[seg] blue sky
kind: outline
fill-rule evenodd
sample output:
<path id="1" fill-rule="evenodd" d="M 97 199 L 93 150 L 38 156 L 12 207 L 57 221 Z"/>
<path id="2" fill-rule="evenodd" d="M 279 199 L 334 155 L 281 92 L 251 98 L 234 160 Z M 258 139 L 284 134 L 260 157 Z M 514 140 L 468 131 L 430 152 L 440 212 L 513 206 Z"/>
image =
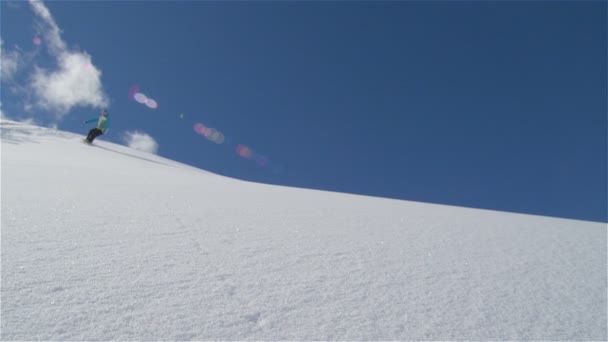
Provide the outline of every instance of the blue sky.
<path id="1" fill-rule="evenodd" d="M 259 182 L 436 203 L 607 222 L 607 3 L 602 1 L 474 2 L 149 2 L 5 2 L 1 2 L 2 74 L 2 114 L 13 119 L 33 118 L 38 123 L 85 134 L 91 126 L 82 122 L 108 106 L 113 126 L 103 139 L 128 145 L 130 139 L 169 158 L 224 175 Z M 193 129 L 197 123 L 223 133 L 223 144 L 214 143 Z M 136 84 L 141 92 L 158 103 L 156 110 L 139 103 L 128 95 Z"/>

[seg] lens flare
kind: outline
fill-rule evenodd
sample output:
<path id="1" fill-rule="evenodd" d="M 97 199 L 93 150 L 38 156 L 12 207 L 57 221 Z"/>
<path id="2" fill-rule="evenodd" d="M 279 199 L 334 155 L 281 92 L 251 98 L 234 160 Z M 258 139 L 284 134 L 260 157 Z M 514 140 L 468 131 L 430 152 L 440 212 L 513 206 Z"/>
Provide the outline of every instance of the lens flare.
<path id="1" fill-rule="evenodd" d="M 225 139 L 224 135 L 220 132 L 218 136 L 214 142 L 218 144 L 223 144 L 225 140 Z"/>
<path id="2" fill-rule="evenodd" d="M 221 133 L 218 131 L 214 129 L 212 129 L 212 132 L 208 138 L 213 141 L 216 141 L 219 137 Z"/>
<path id="3" fill-rule="evenodd" d="M 238 145 L 236 148 L 236 153 L 240 156 L 246 159 L 248 159 L 252 157 L 253 151 L 248 147 L 244 145 Z"/>
<path id="4" fill-rule="evenodd" d="M 205 127 L 204 125 L 200 123 L 196 123 L 193 128 L 195 132 L 201 135 L 203 135 L 203 131 Z"/>
<path id="5" fill-rule="evenodd" d="M 41 45 L 42 41 L 41 38 L 37 37 L 34 37 L 33 40 L 33 44 L 38 46 Z"/>
<path id="6" fill-rule="evenodd" d="M 224 135 L 220 132 L 216 130 L 215 130 L 208 139 L 212 141 L 217 144 L 222 144 L 224 141 Z"/>
<path id="7" fill-rule="evenodd" d="M 256 155 L 255 160 L 258 166 L 264 167 L 267 166 L 268 162 L 268 158 L 264 156 L 257 156 Z"/>
<path id="8" fill-rule="evenodd" d="M 196 123 L 194 126 L 194 129 L 199 135 L 206 136 L 206 135 L 209 130 L 204 124 L 200 123 Z"/>
<path id="9" fill-rule="evenodd" d="M 238 140 L 235 140 L 230 137 L 226 137 L 219 129 L 209 127 L 199 121 L 192 126 L 195 133 L 209 141 L 219 145 L 224 144 L 227 146 L 220 149 L 229 151 L 233 149 L 239 157 L 252 161 L 257 166 L 275 174 L 281 174 L 285 172 L 284 167 L 267 157 L 256 152 L 251 148 L 243 144 L 239 144 Z M 134 84 L 129 91 L 128 96 L 139 103 L 144 105 L 151 109 L 157 109 L 159 106 L 157 101 L 149 97 L 140 91 L 140 87 Z M 34 44 L 39 45 L 43 41 L 38 37 L 34 37 Z M 176 112 L 181 121 L 185 116 L 184 112 Z M 84 66 L 91 70 L 96 70 L 93 65 L 90 63 Z"/>
<path id="10" fill-rule="evenodd" d="M 145 103 L 149 108 L 153 109 L 157 109 L 158 107 L 158 105 L 156 101 L 152 99 L 148 98 L 145 102 Z"/>
<path id="11" fill-rule="evenodd" d="M 224 136 L 224 135 L 220 130 L 206 126 L 205 124 L 198 122 L 193 125 L 194 132 L 210 141 L 220 145 L 226 143 L 228 149 L 232 149 L 235 145 L 234 151 L 239 157 L 253 161 L 258 167 L 266 169 L 277 174 L 275 162 L 271 161 L 269 157 L 255 152 L 253 149 L 243 144 L 239 144 Z"/>
<path id="12" fill-rule="evenodd" d="M 158 107 L 158 103 L 153 99 L 140 92 L 139 86 L 135 85 L 130 89 L 129 93 L 129 97 L 137 101 L 138 103 L 143 104 L 152 109 L 157 109 Z"/>
<path id="13" fill-rule="evenodd" d="M 138 102 L 142 104 L 145 104 L 148 100 L 148 98 L 143 94 L 138 92 L 134 94 L 134 99 Z"/>
<path id="14" fill-rule="evenodd" d="M 214 134 L 215 130 L 216 129 L 210 128 L 208 128 L 204 130 L 204 135 L 207 139 L 211 140 L 211 136 Z"/>
<path id="15" fill-rule="evenodd" d="M 139 93 L 139 87 L 136 85 L 132 87 L 129 92 L 129 98 L 133 99 L 135 94 Z"/>
<path id="16" fill-rule="evenodd" d="M 207 127 L 204 124 L 200 123 L 196 123 L 193 128 L 196 133 L 217 144 L 222 144 L 225 140 L 223 133 L 216 129 Z"/>

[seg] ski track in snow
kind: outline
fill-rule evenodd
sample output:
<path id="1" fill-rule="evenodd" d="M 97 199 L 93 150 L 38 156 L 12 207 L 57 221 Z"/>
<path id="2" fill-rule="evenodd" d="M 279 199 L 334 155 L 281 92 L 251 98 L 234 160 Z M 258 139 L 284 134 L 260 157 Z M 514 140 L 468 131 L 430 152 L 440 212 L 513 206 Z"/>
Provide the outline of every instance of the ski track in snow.
<path id="1" fill-rule="evenodd" d="M 462 208 L 257 184 L 224 177 L 97 139 L 97 148 L 80 143 L 83 136 L 2 120 L 1 340 L 509 340 L 607 340 L 606 224 Z"/>

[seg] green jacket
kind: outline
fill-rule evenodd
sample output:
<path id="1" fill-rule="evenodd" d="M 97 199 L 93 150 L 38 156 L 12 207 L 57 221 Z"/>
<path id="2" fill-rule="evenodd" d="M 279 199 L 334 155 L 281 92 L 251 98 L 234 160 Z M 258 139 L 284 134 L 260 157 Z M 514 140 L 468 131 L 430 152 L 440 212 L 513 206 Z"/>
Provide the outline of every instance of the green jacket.
<path id="1" fill-rule="evenodd" d="M 93 122 L 97 120 L 98 120 L 97 127 L 97 129 L 102 130 L 100 131 L 105 132 L 107 128 L 108 129 L 110 125 L 110 121 L 107 115 L 106 116 L 102 115 L 98 118 L 91 118 L 86 120 L 85 123 Z"/>

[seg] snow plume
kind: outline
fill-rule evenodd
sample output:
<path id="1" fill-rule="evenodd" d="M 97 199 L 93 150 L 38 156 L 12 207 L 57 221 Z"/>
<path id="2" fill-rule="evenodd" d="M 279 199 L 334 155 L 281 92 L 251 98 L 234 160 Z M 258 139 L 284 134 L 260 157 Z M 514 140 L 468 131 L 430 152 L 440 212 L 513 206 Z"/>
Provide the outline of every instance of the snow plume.
<path id="1" fill-rule="evenodd" d="M 0 39 L 0 79 L 4 82 L 12 79 L 16 72 L 19 64 L 19 52 L 15 51 L 6 52 L 4 48 L 2 39 Z"/>
<path id="2" fill-rule="evenodd" d="M 125 133 L 125 141 L 127 145 L 131 148 L 142 151 L 150 153 L 156 154 L 158 150 L 158 143 L 149 135 L 145 133 L 137 131 L 129 131 Z"/>
<path id="3" fill-rule="evenodd" d="M 61 31 L 47 7 L 40 0 L 30 0 L 30 5 L 37 18 L 37 23 L 49 53 L 57 61 L 57 70 L 45 70 L 36 66 L 29 85 L 36 96 L 35 106 L 46 110 L 55 112 L 59 119 L 72 108 L 78 106 L 106 107 L 109 101 L 103 90 L 101 82 L 101 71 L 94 66 L 91 61 L 91 56 L 83 52 L 69 50 L 61 37 Z"/>

